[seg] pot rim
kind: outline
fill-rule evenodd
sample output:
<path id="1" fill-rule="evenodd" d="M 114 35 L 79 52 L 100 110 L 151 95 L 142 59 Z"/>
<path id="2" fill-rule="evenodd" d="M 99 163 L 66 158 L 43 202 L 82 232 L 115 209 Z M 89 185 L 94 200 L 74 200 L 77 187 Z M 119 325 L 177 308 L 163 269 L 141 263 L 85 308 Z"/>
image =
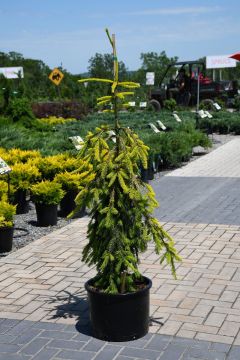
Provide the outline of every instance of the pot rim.
<path id="1" fill-rule="evenodd" d="M 1 227 L 0 225 L 0 230 L 10 229 L 14 229 L 15 228 L 15 224 L 11 225 L 13 226 L 7 226 Z"/>
<path id="2" fill-rule="evenodd" d="M 90 284 L 97 276 L 94 277 L 85 282 L 84 286 L 87 291 L 88 292 L 94 294 L 98 296 L 117 297 L 124 297 L 135 296 L 139 294 L 141 294 L 148 291 L 152 286 L 152 280 L 145 276 L 141 276 L 146 280 L 146 287 L 144 287 L 144 288 L 134 292 L 129 292 L 121 294 L 121 293 L 112 294 L 103 292 L 98 292 L 94 290 L 93 289 Z"/>

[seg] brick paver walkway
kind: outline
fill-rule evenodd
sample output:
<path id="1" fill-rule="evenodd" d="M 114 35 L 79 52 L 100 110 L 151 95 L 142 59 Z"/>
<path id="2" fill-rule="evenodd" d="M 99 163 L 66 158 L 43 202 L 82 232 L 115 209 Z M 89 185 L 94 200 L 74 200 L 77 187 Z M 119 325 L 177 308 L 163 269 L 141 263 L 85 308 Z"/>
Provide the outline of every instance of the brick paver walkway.
<path id="1" fill-rule="evenodd" d="M 172 360 L 189 359 L 240 359 L 240 269 L 240 217 L 237 225 L 219 223 L 211 224 L 207 222 L 166 222 L 165 227 L 175 239 L 177 247 L 183 260 L 177 267 L 178 280 L 173 279 L 168 268 L 160 265 L 152 244 L 142 257 L 140 270 L 153 279 L 153 287 L 151 293 L 151 307 L 152 325 L 149 333 L 145 338 L 129 343 L 107 343 L 89 337 L 89 328 L 88 309 L 84 287 L 85 281 L 94 275 L 95 271 L 81 262 L 81 253 L 86 240 L 87 218 L 82 218 L 36 241 L 0 260 L 0 359 L 56 359 L 94 359 L 101 360 L 116 359 L 120 360 L 141 359 Z M 234 164 L 238 153 L 233 150 L 239 147 L 240 140 L 236 139 L 222 147 L 221 154 L 229 158 L 229 151 Z M 214 152 L 188 165 L 188 171 L 194 176 L 189 169 L 191 165 L 195 167 L 197 162 L 202 166 L 204 158 L 208 161 L 210 155 L 215 157 Z M 223 200 L 219 207 L 224 208 L 225 204 Z M 215 193 L 220 189 L 215 181 L 216 186 Z M 215 169 L 216 179 L 219 169 Z M 155 181 L 154 185 L 158 190 L 158 185 Z M 207 177 L 208 169 L 203 176 Z M 183 182 L 186 174 L 182 174 Z"/>

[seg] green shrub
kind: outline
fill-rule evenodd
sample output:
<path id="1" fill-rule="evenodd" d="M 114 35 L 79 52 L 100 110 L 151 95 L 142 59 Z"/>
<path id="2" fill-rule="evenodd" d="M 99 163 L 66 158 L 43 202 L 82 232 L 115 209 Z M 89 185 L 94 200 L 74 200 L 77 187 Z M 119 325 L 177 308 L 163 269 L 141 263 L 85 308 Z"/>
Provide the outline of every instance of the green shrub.
<path id="1" fill-rule="evenodd" d="M 176 110 L 177 104 L 175 100 L 176 99 L 168 99 L 164 101 L 164 107 L 168 110 L 172 111 Z"/>
<path id="2" fill-rule="evenodd" d="M 240 96 L 239 95 L 235 95 L 234 100 L 234 106 L 239 112 L 240 110 Z"/>
<path id="3" fill-rule="evenodd" d="M 31 190 L 33 197 L 33 201 L 38 204 L 52 205 L 56 205 L 60 203 L 60 202 L 64 196 L 65 192 L 62 189 L 60 184 L 46 180 L 31 186 Z"/>
<path id="4" fill-rule="evenodd" d="M 29 100 L 26 98 L 14 98 L 16 99 L 12 99 L 9 104 L 6 112 L 8 116 L 10 116 L 14 122 L 26 119 L 33 119 L 34 117 Z"/>

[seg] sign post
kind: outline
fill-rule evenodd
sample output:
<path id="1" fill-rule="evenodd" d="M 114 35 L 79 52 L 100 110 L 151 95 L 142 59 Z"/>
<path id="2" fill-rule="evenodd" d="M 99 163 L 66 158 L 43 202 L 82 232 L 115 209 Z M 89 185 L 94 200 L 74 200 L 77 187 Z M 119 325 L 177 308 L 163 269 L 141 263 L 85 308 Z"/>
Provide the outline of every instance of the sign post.
<path id="1" fill-rule="evenodd" d="M 54 68 L 51 73 L 50 72 L 49 78 L 58 88 L 57 87 L 58 91 L 58 95 L 60 99 L 61 97 L 61 95 L 60 90 L 58 86 L 59 86 L 64 76 L 64 75 L 58 68 Z"/>
<path id="2" fill-rule="evenodd" d="M 49 78 L 57 87 L 60 84 L 64 76 L 64 75 L 58 68 L 54 68 L 50 74 L 49 77 Z"/>

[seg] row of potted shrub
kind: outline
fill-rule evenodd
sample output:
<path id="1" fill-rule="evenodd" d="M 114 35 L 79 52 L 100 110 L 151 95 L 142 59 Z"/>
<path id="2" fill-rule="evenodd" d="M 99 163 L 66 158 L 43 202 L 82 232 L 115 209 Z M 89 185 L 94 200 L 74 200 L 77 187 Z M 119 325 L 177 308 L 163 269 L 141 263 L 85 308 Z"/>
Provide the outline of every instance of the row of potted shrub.
<path id="1" fill-rule="evenodd" d="M 28 212 L 29 208 L 29 198 L 34 202 L 36 209 L 38 225 L 43 226 L 55 225 L 57 223 L 58 205 L 60 205 L 60 215 L 65 217 L 75 209 L 75 198 L 78 193 L 92 178 L 93 174 L 90 173 L 90 167 L 82 160 L 66 154 L 62 154 L 54 156 L 42 157 L 38 151 L 26 151 L 18 149 L 5 150 L 0 148 L 0 155 L 10 166 L 12 170 L 10 174 L 10 195 L 6 176 L 2 176 L 3 180 L 0 180 L 0 201 L 3 202 L 2 211 L 0 215 L 0 228 L 8 229 L 13 228 L 13 217 L 15 213 L 19 214 Z M 0 243 L 0 252 L 7 251 L 5 246 L 2 249 Z M 11 218 L 9 217 L 10 211 L 11 208 Z M 7 249 L 11 248 L 8 245 Z"/>

